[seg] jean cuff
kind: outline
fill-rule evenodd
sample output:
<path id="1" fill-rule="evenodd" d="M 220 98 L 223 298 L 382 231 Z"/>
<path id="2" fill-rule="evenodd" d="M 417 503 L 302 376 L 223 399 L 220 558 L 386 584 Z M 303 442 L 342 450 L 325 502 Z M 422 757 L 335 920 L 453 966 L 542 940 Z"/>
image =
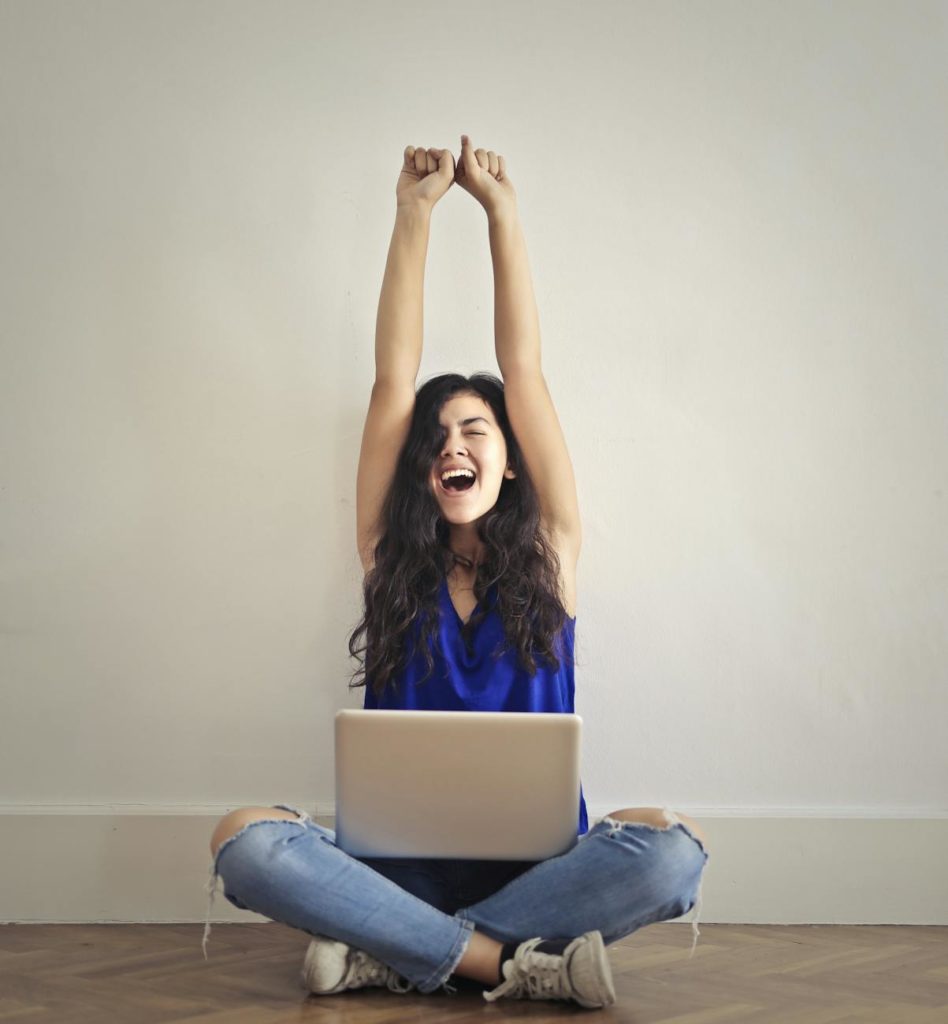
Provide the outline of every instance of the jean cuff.
<path id="1" fill-rule="evenodd" d="M 422 983 L 418 985 L 418 991 L 424 994 L 428 994 L 443 986 L 451 994 L 455 994 L 457 990 L 454 986 L 449 985 L 447 980 L 462 959 L 470 942 L 470 938 L 475 928 L 474 922 L 459 918 L 455 918 L 461 927 L 456 940 L 446 959 L 438 969 Z"/>

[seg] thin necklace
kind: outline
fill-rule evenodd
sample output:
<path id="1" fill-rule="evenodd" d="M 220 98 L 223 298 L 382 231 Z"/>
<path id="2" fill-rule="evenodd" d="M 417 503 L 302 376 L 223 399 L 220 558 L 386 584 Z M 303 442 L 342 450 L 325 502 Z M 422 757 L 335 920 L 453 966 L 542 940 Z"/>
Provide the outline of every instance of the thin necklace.
<path id="1" fill-rule="evenodd" d="M 453 549 L 448 549 L 453 559 L 452 570 L 456 565 L 460 564 L 469 569 L 474 567 L 474 564 L 472 560 L 453 551 Z"/>

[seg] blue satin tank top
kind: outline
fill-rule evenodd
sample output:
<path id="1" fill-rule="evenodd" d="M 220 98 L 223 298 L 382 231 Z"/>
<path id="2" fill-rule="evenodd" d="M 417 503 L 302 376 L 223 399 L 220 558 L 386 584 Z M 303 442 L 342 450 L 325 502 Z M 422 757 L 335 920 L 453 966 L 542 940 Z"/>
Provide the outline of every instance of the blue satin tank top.
<path id="1" fill-rule="evenodd" d="M 516 650 L 506 650 L 502 619 L 496 609 L 496 584 L 489 589 L 483 601 L 487 614 L 474 628 L 467 646 L 462 631 L 464 625 L 453 604 L 445 577 L 439 587 L 439 608 L 438 643 L 430 646 L 435 666 L 426 680 L 420 684 L 426 673 L 425 660 L 417 645 L 422 623 L 414 623 L 408 639 L 412 657 L 397 679 L 397 693 L 391 685 L 386 686 L 380 699 L 376 699 L 369 680 L 365 687 L 364 708 L 392 710 L 451 710 L 574 713 L 574 677 L 572 660 L 575 638 L 575 618 L 567 617 L 562 636 L 569 660 L 561 655 L 559 671 L 538 658 L 536 672 L 532 676 L 519 665 Z M 577 835 L 588 832 L 587 809 L 581 784 Z"/>

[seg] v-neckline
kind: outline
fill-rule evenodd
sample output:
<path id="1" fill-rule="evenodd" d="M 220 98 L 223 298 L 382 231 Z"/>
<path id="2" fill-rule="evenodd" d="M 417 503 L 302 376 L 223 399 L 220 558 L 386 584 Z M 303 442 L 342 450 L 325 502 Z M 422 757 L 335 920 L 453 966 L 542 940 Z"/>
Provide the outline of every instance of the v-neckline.
<path id="1" fill-rule="evenodd" d="M 477 601 L 473 607 L 467 619 L 463 619 L 455 604 L 451 594 L 449 585 L 446 575 L 443 579 L 443 585 L 447 600 L 458 622 L 462 628 L 466 627 L 481 605 L 481 600 Z M 487 592 L 490 593 L 490 587 Z"/>

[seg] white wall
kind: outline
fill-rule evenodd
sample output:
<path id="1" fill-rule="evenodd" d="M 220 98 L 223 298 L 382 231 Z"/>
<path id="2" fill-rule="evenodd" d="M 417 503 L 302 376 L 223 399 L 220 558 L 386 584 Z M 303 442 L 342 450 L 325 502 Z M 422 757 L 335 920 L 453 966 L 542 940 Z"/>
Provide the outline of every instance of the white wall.
<path id="1" fill-rule="evenodd" d="M 946 814 L 948 360 L 946 356 L 946 6 L 938 3 L 483 3 L 472 7 L 434 3 L 7 3 L 0 7 L 0 209 L 2 674 L 0 801 L 10 811 L 81 807 L 219 813 L 243 804 L 332 805 L 332 713 L 363 699 L 348 688 L 347 634 L 360 617 L 354 502 L 357 458 L 373 370 L 374 319 L 394 213 L 394 187 L 405 145 L 460 147 L 460 132 L 504 155 L 519 198 L 541 319 L 544 368 L 576 465 L 586 535 L 579 573 L 577 710 L 585 719 L 584 785 L 591 812 L 664 803 L 701 818 L 787 814 L 941 817 Z M 425 353 L 420 375 L 495 368 L 492 288 L 486 220 L 473 198 L 455 187 L 433 214 L 425 297 Z"/>

